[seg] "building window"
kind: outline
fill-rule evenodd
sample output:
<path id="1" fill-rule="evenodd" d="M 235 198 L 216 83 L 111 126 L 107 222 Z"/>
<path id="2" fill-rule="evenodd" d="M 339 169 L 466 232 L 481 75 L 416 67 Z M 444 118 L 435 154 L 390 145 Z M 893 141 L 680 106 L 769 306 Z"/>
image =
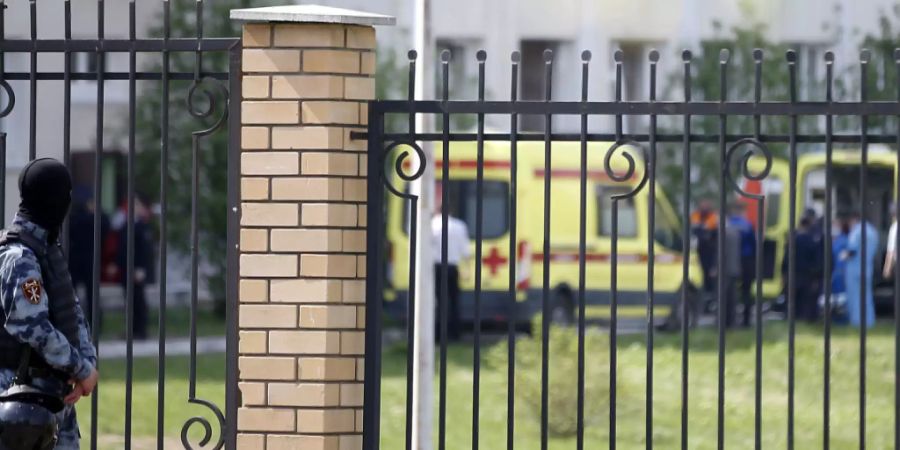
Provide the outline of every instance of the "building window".
<path id="1" fill-rule="evenodd" d="M 520 42 L 521 59 L 520 73 L 521 78 L 520 91 L 522 100 L 545 100 L 545 63 L 543 55 L 545 50 L 550 50 L 557 54 L 560 46 L 559 41 L 539 40 L 524 40 Z M 528 131 L 543 132 L 545 128 L 545 117 L 537 115 L 522 115 L 519 120 L 521 131 Z M 555 61 L 554 68 L 560 65 Z"/>
<path id="2" fill-rule="evenodd" d="M 449 85 L 448 94 L 450 99 L 455 100 L 463 99 L 468 100 L 473 100 L 477 98 L 478 75 L 478 66 L 475 56 L 480 47 L 481 42 L 477 40 L 462 40 L 436 39 L 435 68 L 435 99 L 442 99 L 443 85 L 440 55 L 445 50 L 450 51 L 451 55 L 449 66 Z M 451 115 L 451 129 L 458 131 L 469 130 L 475 128 L 476 120 L 475 115 L 457 115 Z M 440 119 L 435 125 L 439 132 L 441 128 Z"/>
<path id="3" fill-rule="evenodd" d="M 73 54 L 72 67 L 74 72 L 83 73 L 96 73 L 99 61 L 99 55 L 95 52 L 75 52 Z M 108 54 L 103 57 L 104 63 L 104 70 L 105 72 L 108 68 L 109 55 Z"/>
<path id="4" fill-rule="evenodd" d="M 797 59 L 797 78 L 798 95 L 800 100 L 818 100 L 824 98 L 824 85 L 822 82 L 824 79 L 824 54 L 828 47 L 823 45 L 812 43 L 790 43 L 787 47 L 796 51 Z M 877 71 L 880 65 L 875 65 Z M 881 80 L 882 76 L 877 78 Z"/>
<path id="5" fill-rule="evenodd" d="M 621 50 L 623 54 L 622 69 L 622 91 L 623 101 L 649 101 L 649 62 L 648 55 L 652 45 L 642 42 L 619 42 L 613 50 Z M 630 115 L 623 118 L 624 133 L 640 133 L 640 127 L 646 127 L 648 121 L 646 116 L 638 115 Z"/>

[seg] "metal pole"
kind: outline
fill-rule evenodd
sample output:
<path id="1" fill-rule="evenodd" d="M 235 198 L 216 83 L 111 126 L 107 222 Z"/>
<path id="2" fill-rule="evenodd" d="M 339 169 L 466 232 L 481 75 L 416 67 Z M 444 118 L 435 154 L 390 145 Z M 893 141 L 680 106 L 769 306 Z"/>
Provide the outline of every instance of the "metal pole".
<path id="1" fill-rule="evenodd" d="M 432 435 L 434 395 L 433 388 L 434 364 L 435 320 L 434 260 L 432 254 L 431 228 L 434 206 L 434 168 L 433 149 L 430 142 L 418 142 L 424 153 L 426 166 L 422 176 L 411 183 L 411 193 L 419 198 L 418 224 L 410 224 L 417 227 L 419 237 L 415 251 L 419 265 L 415 282 L 418 297 L 414 307 L 415 321 L 413 397 L 412 441 L 416 450 L 430 450 L 433 444 Z M 434 78 L 433 74 L 434 52 L 430 28 L 430 0 L 414 0 L 414 47 L 418 54 L 420 63 L 416 67 L 415 100 L 424 100 L 426 95 L 434 94 Z M 415 128 L 420 132 L 431 131 L 431 122 L 428 115 L 420 114 L 415 117 Z"/>

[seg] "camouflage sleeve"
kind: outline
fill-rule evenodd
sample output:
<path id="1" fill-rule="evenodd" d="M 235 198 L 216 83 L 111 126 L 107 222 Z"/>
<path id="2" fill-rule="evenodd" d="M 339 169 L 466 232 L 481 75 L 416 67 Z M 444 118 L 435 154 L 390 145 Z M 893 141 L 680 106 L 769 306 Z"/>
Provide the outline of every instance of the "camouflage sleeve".
<path id="1" fill-rule="evenodd" d="M 78 322 L 79 326 L 79 352 L 93 367 L 97 367 L 97 357 L 96 350 L 92 342 L 91 329 L 85 318 L 84 313 L 79 303 L 77 309 Z"/>
<path id="2" fill-rule="evenodd" d="M 0 286 L 2 290 L 3 304 L 6 314 L 4 327 L 10 335 L 22 342 L 28 344 L 40 354 L 54 368 L 64 372 L 79 380 L 86 378 L 91 372 L 93 365 L 80 354 L 79 350 L 70 344 L 63 334 L 50 323 L 48 308 L 48 298 L 44 290 L 39 266 L 34 257 L 24 254 L 19 257 L 7 259 L 0 268 Z"/>

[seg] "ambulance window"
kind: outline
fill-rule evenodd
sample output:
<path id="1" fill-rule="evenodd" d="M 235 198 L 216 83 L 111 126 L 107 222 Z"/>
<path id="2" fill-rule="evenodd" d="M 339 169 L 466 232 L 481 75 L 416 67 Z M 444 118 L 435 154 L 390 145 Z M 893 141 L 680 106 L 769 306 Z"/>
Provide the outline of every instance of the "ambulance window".
<path id="1" fill-rule="evenodd" d="M 503 181 L 491 180 L 483 180 L 483 220 L 482 239 L 489 239 L 497 238 L 506 234 L 509 228 L 509 184 Z M 466 223 L 470 237 L 475 238 L 477 210 L 477 184 L 475 180 L 452 180 L 447 184 L 448 188 L 450 215 L 460 219 Z M 410 225 L 409 208 L 409 202 L 405 202 L 404 209 L 403 224 L 404 232 L 408 234 Z"/>
<path id="2" fill-rule="evenodd" d="M 483 180 L 483 239 L 496 238 L 506 234 L 508 227 L 508 211 L 509 197 L 508 186 L 506 182 Z M 476 181 L 472 180 L 454 182 L 459 188 L 459 197 L 463 198 L 462 204 L 455 208 L 461 213 L 458 217 L 466 222 L 471 237 L 475 237 L 477 210 Z"/>
<path id="3" fill-rule="evenodd" d="M 612 215 L 613 201 L 612 196 L 628 193 L 629 189 L 625 187 L 609 186 L 597 186 L 598 233 L 602 236 L 611 236 L 613 227 Z M 637 237 L 637 218 L 633 198 L 627 198 L 618 200 L 618 237 Z"/>

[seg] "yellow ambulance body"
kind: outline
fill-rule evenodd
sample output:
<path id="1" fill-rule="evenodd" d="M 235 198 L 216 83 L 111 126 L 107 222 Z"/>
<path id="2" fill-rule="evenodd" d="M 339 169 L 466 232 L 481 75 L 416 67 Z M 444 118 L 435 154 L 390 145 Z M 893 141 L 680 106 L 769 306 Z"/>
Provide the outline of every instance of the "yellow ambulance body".
<path id="1" fill-rule="evenodd" d="M 525 323 L 541 310 L 543 296 L 545 144 L 531 141 L 517 143 L 517 231 L 516 254 L 511 255 L 509 214 L 512 198 L 510 190 L 510 142 L 484 142 L 483 228 L 481 317 L 484 321 L 509 321 L 509 272 L 511 263 L 516 267 L 516 322 Z M 632 198 L 618 200 L 618 316 L 623 317 L 645 317 L 647 308 L 649 241 L 655 237 L 654 310 L 658 323 L 665 320 L 678 300 L 683 285 L 692 292 L 703 283 L 697 257 L 690 258 L 689 280 L 682 280 L 682 250 L 690 244 L 682 241 L 681 222 L 660 187 L 656 191 L 656 232 L 649 229 L 649 187 L 647 183 Z M 576 317 L 579 281 L 580 183 L 580 143 L 555 141 L 552 145 L 550 210 L 549 299 L 554 319 L 568 321 Z M 643 176 L 643 158 L 631 148 L 618 148 L 611 160 L 617 177 L 627 172 L 626 151 L 635 159 L 637 168 L 630 179 L 620 182 L 611 179 L 604 170 L 604 158 L 611 144 L 595 142 L 588 145 L 588 164 L 586 214 L 586 277 L 585 286 L 588 317 L 608 317 L 611 285 L 612 219 L 613 197 L 634 190 Z M 473 142 L 450 143 L 449 183 L 442 183 L 443 189 L 449 189 L 451 214 L 467 222 L 472 256 L 461 269 L 460 317 L 466 323 L 474 318 L 476 176 L 478 164 L 477 144 Z M 388 192 L 386 230 L 388 243 L 389 265 L 385 309 L 394 316 L 404 319 L 409 282 L 409 207 L 407 200 Z M 440 181 L 443 165 L 441 144 L 434 146 L 436 177 Z M 395 173 L 390 181 L 397 190 L 407 190 L 408 186 Z M 434 253 L 440 254 L 440 241 L 433 243 Z M 431 239 L 431 232 L 421 238 Z"/>

